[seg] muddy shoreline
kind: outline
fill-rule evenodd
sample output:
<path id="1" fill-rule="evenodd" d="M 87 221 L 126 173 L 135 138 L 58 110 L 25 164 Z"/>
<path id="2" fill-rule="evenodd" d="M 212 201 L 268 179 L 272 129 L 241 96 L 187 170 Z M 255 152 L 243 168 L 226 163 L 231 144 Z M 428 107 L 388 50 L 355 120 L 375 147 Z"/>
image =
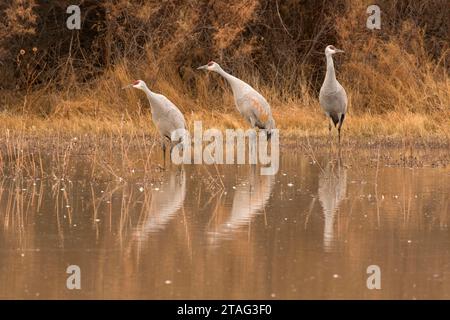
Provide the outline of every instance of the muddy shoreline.
<path id="1" fill-rule="evenodd" d="M 153 172 L 162 170 L 162 155 L 159 142 L 154 135 L 143 134 L 129 135 L 94 135 L 96 134 L 40 136 L 10 134 L 10 136 L 0 136 L 0 151 L 3 167 L 3 174 L 14 175 L 19 172 L 34 175 L 40 171 L 58 175 L 64 174 L 70 162 L 76 162 L 85 163 L 94 173 L 99 168 L 112 177 L 118 176 L 122 177 L 129 176 L 128 170 L 142 170 L 149 175 Z M 347 166 L 370 167 L 377 167 L 381 166 L 392 167 L 419 168 L 450 168 L 450 145 L 448 141 L 435 139 L 398 139 L 388 138 L 378 139 L 344 138 L 340 145 L 326 137 L 304 137 L 300 138 L 286 137 L 280 137 L 280 161 L 289 156 L 308 156 L 313 162 L 318 155 L 330 155 L 332 159 L 341 159 Z"/>

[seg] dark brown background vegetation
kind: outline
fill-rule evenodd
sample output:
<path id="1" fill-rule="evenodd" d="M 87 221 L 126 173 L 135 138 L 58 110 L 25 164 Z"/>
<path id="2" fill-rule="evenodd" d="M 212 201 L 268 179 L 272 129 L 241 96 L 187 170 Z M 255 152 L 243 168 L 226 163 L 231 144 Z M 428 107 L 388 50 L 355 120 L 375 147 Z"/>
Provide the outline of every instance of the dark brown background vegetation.
<path id="1" fill-rule="evenodd" d="M 67 8 L 73 1 L 5 0 L 0 5 L 1 90 L 4 94 L 2 109 L 12 112 L 17 110 L 47 115 L 76 111 L 87 114 L 99 109 L 123 111 L 123 105 L 128 104 L 131 113 L 140 102 L 123 95 L 113 100 L 121 86 L 136 78 L 142 79 L 180 104 L 184 112 L 207 108 L 211 103 L 227 105 L 227 100 L 223 96 L 224 83 L 197 71 L 195 67 L 214 59 L 224 68 L 260 89 L 280 111 L 292 100 L 299 108 L 315 105 L 325 69 L 323 51 L 326 45 L 333 44 L 347 52 L 335 58 L 339 79 L 349 93 L 352 112 L 382 113 L 392 111 L 422 113 L 448 112 L 450 102 L 449 85 L 449 51 L 450 9 L 448 0 L 419 1 L 411 0 L 376 1 L 382 11 L 382 30 L 370 30 L 366 28 L 367 8 L 373 2 L 350 0 L 321 1 L 287 0 L 241 0 L 221 1 L 217 0 L 109 1 L 80 1 L 82 20 L 81 30 L 66 29 Z"/>

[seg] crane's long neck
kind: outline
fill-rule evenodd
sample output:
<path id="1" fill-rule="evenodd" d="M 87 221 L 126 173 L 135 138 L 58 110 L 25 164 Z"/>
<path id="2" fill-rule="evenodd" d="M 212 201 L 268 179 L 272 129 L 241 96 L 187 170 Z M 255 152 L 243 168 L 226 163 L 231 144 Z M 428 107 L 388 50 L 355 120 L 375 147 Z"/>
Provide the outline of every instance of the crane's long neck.
<path id="1" fill-rule="evenodd" d="M 327 55 L 326 56 L 326 61 L 327 67 L 326 74 L 324 82 L 324 86 L 327 90 L 331 91 L 335 91 L 337 88 L 337 82 L 336 78 L 334 65 L 333 61 L 332 56 L 333 55 L 329 54 Z"/>
<path id="2" fill-rule="evenodd" d="M 154 108 L 159 108 L 160 106 L 160 105 L 157 100 L 156 96 L 157 95 L 153 92 L 145 85 L 142 89 L 145 93 L 150 103 L 150 105 L 152 112 L 156 109 Z"/>
<path id="3" fill-rule="evenodd" d="M 224 71 L 220 66 L 219 68 L 216 72 L 218 73 L 227 80 L 231 87 L 234 95 L 236 95 L 245 83 L 241 80 Z"/>

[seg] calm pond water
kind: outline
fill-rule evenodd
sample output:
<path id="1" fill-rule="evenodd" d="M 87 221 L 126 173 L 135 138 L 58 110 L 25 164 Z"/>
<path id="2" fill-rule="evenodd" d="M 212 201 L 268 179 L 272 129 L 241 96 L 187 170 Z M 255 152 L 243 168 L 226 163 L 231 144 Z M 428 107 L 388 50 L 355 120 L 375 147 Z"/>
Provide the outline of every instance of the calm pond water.
<path id="1" fill-rule="evenodd" d="M 279 171 L 276 176 L 261 176 L 258 168 L 246 165 L 209 166 L 203 165 L 179 166 L 169 165 L 166 171 L 154 172 L 152 179 L 145 180 L 138 167 L 132 180 L 122 181 L 91 179 L 81 160 L 72 164 L 79 167 L 71 178 L 4 178 L 0 183 L 0 298 L 57 299 L 85 298 L 192 299 L 250 299 L 355 298 L 359 299 L 394 298 L 407 299 L 450 298 L 450 172 L 448 168 L 425 166 L 411 168 L 379 162 L 362 152 L 349 151 L 338 157 L 336 153 L 324 151 L 310 156 L 300 149 L 283 151 Z M 75 264 L 81 269 L 81 290 L 68 290 L 66 268 Z M 369 290 L 366 285 L 369 265 L 379 265 L 381 272 L 381 290 Z"/>

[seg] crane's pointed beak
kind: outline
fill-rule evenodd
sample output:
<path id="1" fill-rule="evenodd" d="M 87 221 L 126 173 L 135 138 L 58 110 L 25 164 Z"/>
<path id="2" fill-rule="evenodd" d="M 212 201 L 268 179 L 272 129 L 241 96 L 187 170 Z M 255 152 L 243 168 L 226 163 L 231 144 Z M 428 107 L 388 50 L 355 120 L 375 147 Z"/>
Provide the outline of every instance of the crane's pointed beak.
<path id="1" fill-rule="evenodd" d="M 133 85 L 134 84 L 131 84 L 127 85 L 121 88 L 123 89 L 127 89 L 132 87 Z"/>
<path id="2" fill-rule="evenodd" d="M 208 65 L 204 65 L 199 67 L 196 69 L 199 70 L 207 69 Z"/>
<path id="3" fill-rule="evenodd" d="M 340 49 L 335 49 L 335 52 L 338 53 L 344 53 L 344 51 Z"/>

